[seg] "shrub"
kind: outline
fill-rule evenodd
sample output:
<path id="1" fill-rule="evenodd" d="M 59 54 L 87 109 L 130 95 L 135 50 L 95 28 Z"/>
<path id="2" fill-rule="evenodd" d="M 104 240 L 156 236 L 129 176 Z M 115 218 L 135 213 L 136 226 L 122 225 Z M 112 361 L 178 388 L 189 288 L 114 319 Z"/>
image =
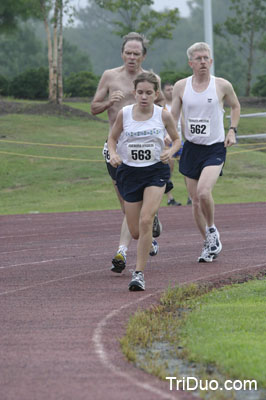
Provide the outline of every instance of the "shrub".
<path id="1" fill-rule="evenodd" d="M 252 88 L 252 94 L 259 97 L 266 97 L 266 75 L 261 75 L 257 77 L 257 81 Z"/>
<path id="2" fill-rule="evenodd" d="M 10 93 L 8 93 L 9 89 L 9 82 L 7 78 L 6 78 L 2 75 L 0 75 L 0 96 L 6 96 Z"/>
<path id="3" fill-rule="evenodd" d="M 64 86 L 65 95 L 72 97 L 90 97 L 94 95 L 98 84 L 99 78 L 91 72 L 87 71 L 81 71 L 81 72 L 69 74 L 71 75 L 65 79 Z"/>
<path id="4" fill-rule="evenodd" d="M 163 84 L 166 82 L 173 84 L 177 81 L 181 79 L 185 78 L 191 75 L 191 72 L 177 71 L 169 70 L 165 70 L 160 73 L 160 76 L 162 84 Z"/>
<path id="5" fill-rule="evenodd" d="M 30 99 L 48 99 L 48 83 L 49 79 L 48 68 L 41 67 L 37 69 L 30 69 L 25 71 L 21 74 L 15 77 L 12 81 L 10 87 L 10 95 L 11 95 L 17 98 Z"/>

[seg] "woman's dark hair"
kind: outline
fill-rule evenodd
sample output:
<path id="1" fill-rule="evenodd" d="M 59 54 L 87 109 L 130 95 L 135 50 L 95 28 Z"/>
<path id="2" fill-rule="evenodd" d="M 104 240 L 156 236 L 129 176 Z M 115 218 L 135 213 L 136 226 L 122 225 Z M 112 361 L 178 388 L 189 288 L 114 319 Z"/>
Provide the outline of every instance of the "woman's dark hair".
<path id="1" fill-rule="evenodd" d="M 154 85 L 154 88 L 155 92 L 158 91 L 159 87 L 159 82 L 157 76 L 152 72 L 143 72 L 138 75 L 134 81 L 133 80 L 135 90 L 136 90 L 138 83 L 147 81 L 148 82 Z"/>

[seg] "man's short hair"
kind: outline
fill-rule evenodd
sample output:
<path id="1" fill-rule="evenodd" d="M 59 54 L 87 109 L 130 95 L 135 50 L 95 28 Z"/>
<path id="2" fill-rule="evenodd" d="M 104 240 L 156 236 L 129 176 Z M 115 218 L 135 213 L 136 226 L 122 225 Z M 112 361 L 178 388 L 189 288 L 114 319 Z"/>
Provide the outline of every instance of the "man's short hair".
<path id="1" fill-rule="evenodd" d="M 194 53 L 194 52 L 199 51 L 208 51 L 210 56 L 211 56 L 211 50 L 209 45 L 205 42 L 196 42 L 187 49 L 187 56 L 189 60 L 192 60 Z"/>
<path id="2" fill-rule="evenodd" d="M 145 36 L 140 34 L 136 32 L 130 32 L 130 33 L 124 36 L 123 39 L 124 39 L 122 45 L 122 54 L 124 50 L 125 44 L 129 41 L 135 40 L 141 42 L 143 50 L 143 54 L 144 56 L 147 52 L 147 46 L 149 42 L 145 37 Z"/>

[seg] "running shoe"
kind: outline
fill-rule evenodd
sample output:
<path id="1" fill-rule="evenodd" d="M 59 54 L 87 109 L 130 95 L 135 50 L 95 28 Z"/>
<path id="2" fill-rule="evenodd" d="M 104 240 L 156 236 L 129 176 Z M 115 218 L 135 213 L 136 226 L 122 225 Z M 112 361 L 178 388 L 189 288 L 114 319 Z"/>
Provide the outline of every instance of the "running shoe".
<path id="1" fill-rule="evenodd" d="M 178 202 L 176 202 L 174 198 L 170 200 L 168 200 L 167 205 L 170 206 L 181 206 L 182 204 Z"/>
<path id="2" fill-rule="evenodd" d="M 206 239 L 209 247 L 209 251 L 211 255 L 216 255 L 216 256 L 221 252 L 222 248 L 222 244 L 220 240 L 220 236 L 218 230 L 214 228 L 210 228 L 207 232 L 206 235 Z"/>
<path id="3" fill-rule="evenodd" d="M 156 213 L 154 218 L 153 225 L 153 229 L 152 236 L 155 237 L 159 237 L 162 232 L 162 226 L 161 222 L 160 222 L 158 217 L 158 213 Z"/>
<path id="4" fill-rule="evenodd" d="M 159 250 L 159 246 L 158 242 L 154 239 L 153 238 L 152 243 L 151 249 L 149 254 L 151 255 L 149 256 L 155 256 L 157 255 Z"/>
<path id="5" fill-rule="evenodd" d="M 132 291 L 144 291 L 145 289 L 145 287 L 144 274 L 141 272 L 136 273 L 135 270 L 132 275 L 132 278 L 130 283 L 129 284 L 129 290 Z"/>
<path id="6" fill-rule="evenodd" d="M 209 248 L 207 240 L 205 240 L 204 243 L 202 250 L 202 252 L 199 258 L 198 257 L 198 262 L 212 262 L 213 260 L 213 255 L 209 253 Z"/>
<path id="7" fill-rule="evenodd" d="M 164 193 L 166 194 L 171 191 L 174 187 L 174 186 L 171 180 L 169 180 L 166 184 L 165 191 Z"/>
<path id="8" fill-rule="evenodd" d="M 111 271 L 118 273 L 120 273 L 125 269 L 126 265 L 126 252 L 121 249 L 119 249 L 116 254 L 114 258 L 112 260 L 112 264 Z"/>

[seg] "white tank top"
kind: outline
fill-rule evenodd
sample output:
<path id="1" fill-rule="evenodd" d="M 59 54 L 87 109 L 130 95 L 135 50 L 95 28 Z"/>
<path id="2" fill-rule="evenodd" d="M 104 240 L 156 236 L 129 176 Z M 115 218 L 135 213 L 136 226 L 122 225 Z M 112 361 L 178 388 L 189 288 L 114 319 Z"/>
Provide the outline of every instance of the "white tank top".
<path id="1" fill-rule="evenodd" d="M 223 142 L 225 138 L 223 118 L 224 118 L 224 111 L 221 107 L 216 90 L 215 77 L 211 75 L 209 84 L 206 90 L 202 92 L 195 92 L 192 86 L 192 76 L 187 78 L 182 101 L 184 102 L 182 108 L 185 121 L 185 130 L 184 135 L 187 140 L 196 144 L 211 145 L 219 142 Z"/>
<path id="2" fill-rule="evenodd" d="M 117 151 L 121 158 L 124 164 L 136 167 L 142 167 L 152 165 L 160 161 L 160 155 L 165 146 L 164 144 L 165 128 L 162 118 L 162 112 L 163 108 L 156 105 L 153 106 L 153 114 L 150 119 L 143 121 L 137 121 L 133 119 L 132 114 L 134 104 L 123 107 L 123 131 L 119 139 L 117 147 Z"/>

